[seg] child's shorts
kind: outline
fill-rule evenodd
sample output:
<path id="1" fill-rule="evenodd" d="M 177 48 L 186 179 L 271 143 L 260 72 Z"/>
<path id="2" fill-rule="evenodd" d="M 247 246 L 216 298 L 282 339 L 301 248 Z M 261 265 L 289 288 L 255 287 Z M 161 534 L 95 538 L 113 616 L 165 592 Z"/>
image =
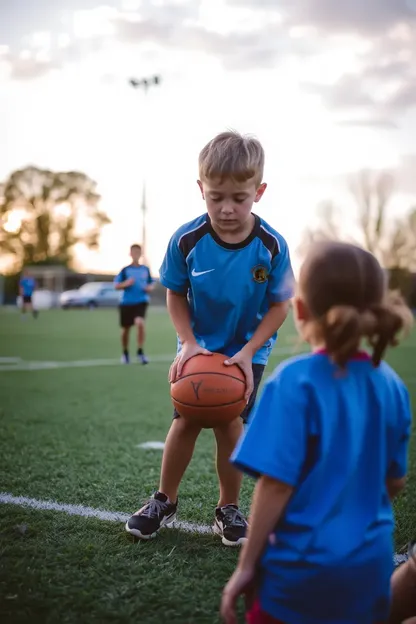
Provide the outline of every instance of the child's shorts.
<path id="1" fill-rule="evenodd" d="M 258 391 L 263 375 L 265 369 L 265 365 L 255 363 L 252 365 L 253 373 L 254 388 L 248 403 L 244 410 L 240 416 L 244 423 L 246 424 L 253 408 L 255 403 Z M 173 416 L 173 419 L 180 417 L 175 408 Z"/>
<path id="2" fill-rule="evenodd" d="M 260 600 L 256 600 L 251 610 L 246 613 L 246 624 L 284 624 L 284 623 L 265 612 L 261 610 Z M 378 623 L 381 624 L 387 624 L 385 623 Z"/>
<path id="3" fill-rule="evenodd" d="M 256 600 L 251 610 L 246 613 L 246 624 L 285 624 L 278 620 L 261 610 L 260 604 L 259 600 Z"/>

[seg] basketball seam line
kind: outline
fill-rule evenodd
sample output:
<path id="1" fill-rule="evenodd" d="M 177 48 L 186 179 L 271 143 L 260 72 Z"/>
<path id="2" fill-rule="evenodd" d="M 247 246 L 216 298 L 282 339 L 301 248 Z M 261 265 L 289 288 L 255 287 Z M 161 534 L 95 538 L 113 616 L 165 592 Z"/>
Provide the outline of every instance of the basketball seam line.
<path id="1" fill-rule="evenodd" d="M 229 374 L 217 372 L 209 371 L 206 371 L 202 372 L 196 372 L 192 373 L 182 376 L 176 381 L 171 385 L 173 385 L 177 383 L 182 380 L 186 379 L 187 377 L 191 377 L 195 375 L 213 375 L 224 376 L 238 381 L 241 383 L 245 384 L 245 381 L 241 380 L 241 379 Z"/>
<path id="2" fill-rule="evenodd" d="M 235 401 L 221 404 L 207 405 L 197 405 L 193 404 L 185 403 L 176 399 L 172 397 L 176 403 L 180 404 L 180 405 L 194 408 L 199 409 L 216 409 L 220 407 L 224 407 L 237 404 L 240 402 L 245 402 L 245 400 L 243 399 L 238 399 Z"/>

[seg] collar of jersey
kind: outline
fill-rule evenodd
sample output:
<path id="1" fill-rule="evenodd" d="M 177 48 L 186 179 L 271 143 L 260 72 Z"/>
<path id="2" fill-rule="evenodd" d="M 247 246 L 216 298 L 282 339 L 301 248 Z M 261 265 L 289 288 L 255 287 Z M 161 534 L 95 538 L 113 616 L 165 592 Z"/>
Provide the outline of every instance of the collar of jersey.
<path id="1" fill-rule="evenodd" d="M 260 231 L 261 224 L 260 219 L 256 214 L 252 213 L 255 219 L 255 223 L 253 228 L 251 232 L 247 238 L 242 241 L 238 243 L 228 243 L 222 240 L 215 231 L 212 226 L 210 218 L 207 212 L 206 216 L 206 220 L 211 237 L 215 240 L 215 242 L 224 248 L 231 250 L 236 250 L 244 248 L 248 245 L 259 235 Z"/>
<path id="2" fill-rule="evenodd" d="M 369 361 L 371 358 L 369 354 L 365 351 L 364 350 L 360 350 L 351 356 L 350 360 L 359 361 Z M 326 350 L 325 348 L 314 351 L 314 354 L 321 355 L 329 355 L 327 349 Z"/>

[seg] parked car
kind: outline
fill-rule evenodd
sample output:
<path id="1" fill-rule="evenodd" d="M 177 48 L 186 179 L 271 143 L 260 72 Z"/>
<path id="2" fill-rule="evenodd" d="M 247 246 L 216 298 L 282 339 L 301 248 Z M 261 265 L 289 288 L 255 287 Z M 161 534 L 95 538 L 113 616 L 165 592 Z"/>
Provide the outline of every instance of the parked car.
<path id="1" fill-rule="evenodd" d="M 76 290 L 71 290 L 63 292 L 60 296 L 60 304 L 62 309 L 77 308 L 89 308 L 91 309 L 99 307 L 114 307 L 118 306 L 120 302 L 121 292 L 115 289 L 113 284 L 108 282 L 90 282 L 85 284 Z"/>

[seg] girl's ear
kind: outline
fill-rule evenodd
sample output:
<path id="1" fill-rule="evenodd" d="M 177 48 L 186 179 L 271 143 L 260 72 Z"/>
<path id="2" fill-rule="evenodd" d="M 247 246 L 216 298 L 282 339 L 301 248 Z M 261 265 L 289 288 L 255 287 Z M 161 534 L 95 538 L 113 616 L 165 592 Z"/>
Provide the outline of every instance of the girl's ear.
<path id="1" fill-rule="evenodd" d="M 293 301 L 293 306 L 295 314 L 297 320 L 303 322 L 308 320 L 309 316 L 308 311 L 304 302 L 300 297 L 295 297 Z"/>

